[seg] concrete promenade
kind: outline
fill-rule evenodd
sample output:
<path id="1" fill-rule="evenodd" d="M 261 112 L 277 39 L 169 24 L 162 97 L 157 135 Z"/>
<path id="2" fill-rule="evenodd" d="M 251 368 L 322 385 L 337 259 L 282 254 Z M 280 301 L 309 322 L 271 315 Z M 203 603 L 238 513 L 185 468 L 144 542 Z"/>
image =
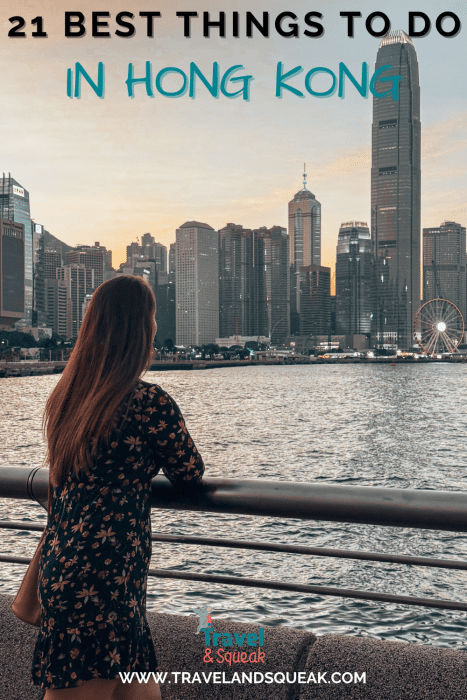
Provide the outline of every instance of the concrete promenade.
<path id="1" fill-rule="evenodd" d="M 204 360 L 154 361 L 148 371 L 178 371 L 216 369 L 230 367 L 244 367 L 286 365 L 311 365 L 334 364 L 384 364 L 388 365 L 413 364 L 421 365 L 429 362 L 444 363 L 449 362 L 466 363 L 466 357 L 460 354 L 458 357 L 442 359 L 432 358 L 425 358 L 419 361 L 408 358 L 379 357 L 375 358 L 333 358 L 327 359 L 302 357 L 298 360 L 283 358 L 261 360 Z M 0 378 L 9 377 L 36 376 L 56 374 L 61 374 L 67 362 L 55 361 L 49 362 L 27 361 L 19 362 L 0 362 Z"/>
<path id="2" fill-rule="evenodd" d="M 213 646 L 212 663 L 204 661 L 206 647 L 203 634 L 195 635 L 198 617 L 150 613 L 148 619 L 155 642 L 160 671 L 168 674 L 162 689 L 162 700 L 267 700 L 312 700 L 316 699 L 375 700 L 459 700 L 467 698 L 467 657 L 466 652 L 415 644 L 376 641 L 365 637 L 326 635 L 317 638 L 314 634 L 285 627 L 264 627 L 264 663 L 217 663 L 216 650 Z M 10 608 L 12 596 L 0 595 L 0 700 L 41 700 L 43 692 L 29 683 L 30 666 L 37 633 L 36 629 L 17 620 Z M 214 632 L 235 634 L 252 633 L 258 634 L 259 626 L 213 617 Z M 228 682 L 235 673 L 260 674 L 273 673 L 273 682 L 223 683 L 222 672 Z M 355 677 L 356 672 L 359 678 L 366 673 L 366 682 L 346 683 L 341 680 Z M 219 676 L 212 675 L 208 683 L 196 681 L 195 672 L 203 681 L 202 672 L 206 675 L 217 672 Z M 173 673 L 185 671 L 190 674 L 191 683 L 182 682 L 182 677 Z M 282 682 L 288 672 L 290 680 L 301 678 L 305 683 Z M 242 649 L 254 650 L 244 643 Z"/>

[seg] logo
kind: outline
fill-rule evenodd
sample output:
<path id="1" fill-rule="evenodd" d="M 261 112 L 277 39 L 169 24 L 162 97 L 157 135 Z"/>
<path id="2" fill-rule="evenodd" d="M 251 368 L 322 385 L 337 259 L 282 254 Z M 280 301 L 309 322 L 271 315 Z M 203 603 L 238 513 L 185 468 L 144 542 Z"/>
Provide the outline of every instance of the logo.
<path id="1" fill-rule="evenodd" d="M 204 631 L 204 632 L 212 630 L 213 626 L 210 614 L 212 607 L 205 605 L 198 609 L 192 609 L 199 617 L 199 621 L 197 630 L 195 634 L 199 634 L 200 631 Z"/>
<path id="2" fill-rule="evenodd" d="M 191 610 L 200 618 L 195 634 L 204 633 L 205 649 L 203 661 L 207 663 L 228 663 L 231 667 L 232 663 L 265 663 L 265 655 L 262 649 L 264 642 L 264 628 L 260 627 L 257 633 L 220 632 L 215 632 L 214 627 L 210 613 L 213 609 L 207 605 Z M 212 656 L 215 648 L 215 658 Z"/>
<path id="3" fill-rule="evenodd" d="M 24 197 L 25 195 L 24 189 L 17 186 L 13 185 L 13 194 L 19 196 Z"/>

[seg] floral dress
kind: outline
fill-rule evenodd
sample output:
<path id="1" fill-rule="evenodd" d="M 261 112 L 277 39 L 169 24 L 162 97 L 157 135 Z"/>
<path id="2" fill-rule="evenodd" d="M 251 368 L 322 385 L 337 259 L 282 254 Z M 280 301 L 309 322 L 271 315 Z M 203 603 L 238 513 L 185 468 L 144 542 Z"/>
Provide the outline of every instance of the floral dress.
<path id="1" fill-rule="evenodd" d="M 181 412 L 172 398 L 158 386 L 139 381 L 121 422 L 116 420 L 109 445 L 101 451 L 92 466 L 79 476 L 69 475 L 62 489 L 56 487 L 53 492 L 52 507 L 40 562 L 38 591 L 41 608 L 41 625 L 35 648 L 31 672 L 31 683 L 42 688 L 70 688 L 92 679 L 116 679 L 120 672 L 156 670 L 157 664 L 153 641 L 146 618 L 146 598 L 147 576 L 151 555 L 151 480 L 161 468 L 171 483 L 189 485 L 202 481 L 204 464 L 187 430 Z"/>

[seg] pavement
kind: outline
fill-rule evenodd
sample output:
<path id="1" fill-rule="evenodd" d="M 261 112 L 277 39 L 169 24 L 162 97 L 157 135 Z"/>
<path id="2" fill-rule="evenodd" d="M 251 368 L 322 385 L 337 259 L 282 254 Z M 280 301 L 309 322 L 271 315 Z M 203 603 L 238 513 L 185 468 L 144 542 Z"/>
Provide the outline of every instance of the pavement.
<path id="1" fill-rule="evenodd" d="M 226 651 L 252 653 L 256 656 L 229 665 L 211 642 L 211 652 L 207 654 L 204 633 L 196 634 L 198 619 L 195 615 L 183 616 L 149 612 L 147 618 L 155 641 L 160 673 L 168 673 L 161 687 L 163 700 L 271 700 L 467 700 L 467 654 L 463 651 L 424 645 L 374 640 L 368 637 L 329 635 L 316 637 L 313 633 L 286 627 L 246 624 L 225 619 L 213 618 L 214 633 L 232 635 L 233 647 L 225 647 Z M 37 633 L 36 629 L 18 620 L 11 611 L 12 596 L 0 595 L 0 700 L 42 700 L 43 692 L 29 683 L 30 667 Z M 262 627 L 264 640 L 263 647 L 247 646 L 245 637 L 241 649 L 235 643 L 235 633 L 239 642 L 242 634 L 259 634 Z M 242 682 L 236 682 L 235 673 Z M 264 658 L 257 654 L 262 650 Z"/>

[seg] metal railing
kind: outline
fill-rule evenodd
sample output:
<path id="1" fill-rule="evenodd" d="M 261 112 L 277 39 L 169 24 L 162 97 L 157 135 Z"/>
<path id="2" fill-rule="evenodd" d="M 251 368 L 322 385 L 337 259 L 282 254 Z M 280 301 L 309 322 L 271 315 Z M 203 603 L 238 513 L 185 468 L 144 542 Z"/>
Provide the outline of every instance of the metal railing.
<path id="1" fill-rule="evenodd" d="M 460 492 L 344 486 L 282 481 L 205 478 L 199 487 L 180 489 L 174 488 L 166 478 L 159 476 L 152 481 L 152 507 L 164 509 L 184 510 L 277 517 L 401 527 L 467 532 L 467 493 Z M 461 570 L 467 570 L 467 561 L 410 556 L 228 539 L 157 534 L 151 537 L 152 541 L 197 545 L 330 557 Z M 162 569 L 150 569 L 148 574 L 154 577 L 224 584 L 367 600 L 454 610 L 467 611 L 467 603 L 439 599 L 423 598 L 240 577 L 173 571 Z M 11 467 L 0 469 L 0 498 L 32 499 L 47 507 L 48 470 L 44 468 Z M 21 521 L 0 521 L 0 527 L 19 530 L 42 531 L 43 524 Z M 0 561 L 13 563 L 28 564 L 29 558 L 0 554 Z"/>

